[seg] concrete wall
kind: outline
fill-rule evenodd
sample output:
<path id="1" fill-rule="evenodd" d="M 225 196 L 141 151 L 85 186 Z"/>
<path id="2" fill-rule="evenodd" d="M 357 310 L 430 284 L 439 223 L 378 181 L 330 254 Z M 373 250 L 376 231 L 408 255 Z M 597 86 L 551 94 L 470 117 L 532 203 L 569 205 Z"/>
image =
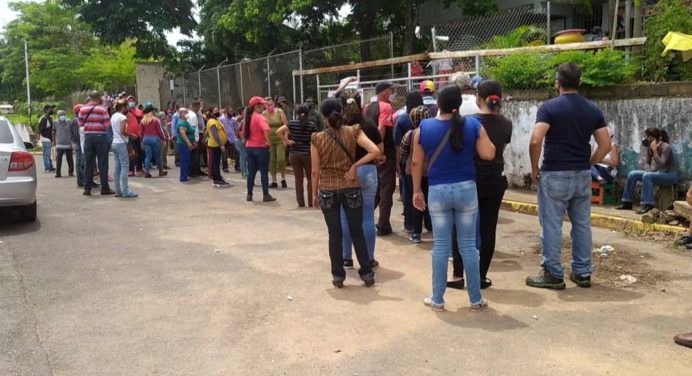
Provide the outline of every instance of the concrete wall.
<path id="1" fill-rule="evenodd" d="M 692 106 L 692 96 L 684 97 L 664 97 L 633 99 L 595 99 L 596 103 L 603 111 L 609 125 L 613 127 L 615 132 L 614 141 L 621 149 L 621 166 L 618 170 L 619 178 L 625 178 L 629 171 L 640 168 L 640 151 L 644 130 L 649 127 L 658 127 L 666 130 L 669 134 L 679 172 L 681 176 L 681 182 L 692 181 L 692 118 L 690 110 Z M 502 113 L 513 121 L 514 128 L 512 141 L 505 151 L 505 168 L 511 185 L 517 187 L 528 187 L 530 183 L 530 161 L 528 153 L 528 144 L 538 108 L 543 101 L 537 100 L 514 100 L 505 102 Z"/>
<path id="2" fill-rule="evenodd" d="M 136 68 L 136 73 L 137 91 L 136 95 L 139 103 L 143 103 L 146 101 L 151 101 L 157 108 L 161 109 L 161 99 L 159 91 L 160 80 L 164 78 L 165 71 L 161 63 L 155 62 L 153 63 L 148 63 L 138 64 Z"/>

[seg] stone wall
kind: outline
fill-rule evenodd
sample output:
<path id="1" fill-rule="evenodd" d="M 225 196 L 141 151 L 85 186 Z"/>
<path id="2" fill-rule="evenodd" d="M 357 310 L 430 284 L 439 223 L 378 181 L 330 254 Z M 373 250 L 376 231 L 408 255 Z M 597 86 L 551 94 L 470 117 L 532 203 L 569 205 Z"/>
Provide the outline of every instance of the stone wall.
<path id="1" fill-rule="evenodd" d="M 143 103 L 150 100 L 156 108 L 161 108 L 161 99 L 159 91 L 160 80 L 164 78 L 165 71 L 161 63 L 155 62 L 150 63 L 143 63 L 137 64 L 136 71 L 137 92 L 136 95 L 139 103 Z"/>
<path id="2" fill-rule="evenodd" d="M 657 127 L 666 130 L 669 134 L 679 172 L 681 176 L 681 183 L 692 180 L 692 83 L 676 83 L 672 84 L 640 85 L 628 85 L 623 87 L 584 91 L 585 95 L 591 98 L 604 112 L 607 122 L 615 130 L 614 143 L 621 148 L 621 165 L 618 171 L 618 177 L 623 180 L 631 170 L 640 169 L 641 142 L 646 128 Z M 505 102 L 502 113 L 513 121 L 514 129 L 511 143 L 505 151 L 506 174 L 512 186 L 525 188 L 530 186 L 530 174 L 531 170 L 528 147 L 538 108 L 544 99 L 550 96 L 546 93 L 508 93 L 504 96 L 512 95 L 512 99 Z M 636 95 L 647 96 L 653 96 L 648 98 L 631 98 Z M 523 99 L 530 95 L 533 99 Z M 655 94 L 667 96 L 654 96 Z"/>

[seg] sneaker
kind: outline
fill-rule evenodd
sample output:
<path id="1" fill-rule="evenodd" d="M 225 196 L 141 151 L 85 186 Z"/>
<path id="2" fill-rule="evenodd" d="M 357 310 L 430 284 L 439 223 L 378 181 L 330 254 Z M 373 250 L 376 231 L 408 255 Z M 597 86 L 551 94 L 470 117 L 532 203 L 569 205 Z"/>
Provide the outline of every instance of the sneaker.
<path id="1" fill-rule="evenodd" d="M 230 172 L 228 168 L 226 168 L 222 170 L 224 173 L 229 173 Z"/>
<path id="2" fill-rule="evenodd" d="M 410 241 L 415 244 L 419 244 L 422 243 L 421 236 L 420 234 L 411 234 L 409 238 Z"/>
<path id="3" fill-rule="evenodd" d="M 148 173 L 145 173 L 144 177 L 147 178 L 152 178 L 152 175 L 151 174 L 147 172 Z"/>
<path id="4" fill-rule="evenodd" d="M 473 312 L 479 312 L 483 310 L 488 307 L 488 302 L 487 300 L 483 298 L 481 302 L 477 304 L 471 304 L 470 306 L 470 310 Z"/>
<path id="5" fill-rule="evenodd" d="M 444 304 L 434 304 L 431 297 L 428 297 L 424 299 L 423 302 L 424 305 L 432 308 L 432 310 L 437 311 L 444 311 Z"/>
<path id="6" fill-rule="evenodd" d="M 371 260 L 370 263 L 371 268 L 374 269 L 378 269 L 380 265 L 378 261 L 376 260 Z"/>
<path id="7" fill-rule="evenodd" d="M 122 195 L 122 192 L 117 192 L 117 190 L 114 196 L 115 198 L 119 198 L 122 197 L 123 193 Z"/>
<path id="8" fill-rule="evenodd" d="M 580 276 L 576 274 L 573 272 L 571 272 L 569 277 L 571 281 L 575 283 L 578 286 L 583 288 L 587 288 L 591 287 L 591 282 L 590 275 L 588 276 Z"/>
<path id="9" fill-rule="evenodd" d="M 644 206 L 639 209 L 636 213 L 642 215 L 647 213 L 656 207 L 654 205 L 646 204 Z"/>
<path id="10" fill-rule="evenodd" d="M 688 250 L 692 250 L 692 243 L 689 243 L 685 245 L 686 249 Z"/>
<path id="11" fill-rule="evenodd" d="M 565 289 L 566 286 L 563 279 L 557 278 L 553 276 L 548 270 L 544 268 L 539 274 L 538 276 L 530 277 L 526 277 L 526 285 L 531 287 L 552 289 L 561 290 Z"/>
<path id="12" fill-rule="evenodd" d="M 164 170 L 159 170 L 158 176 L 161 177 L 167 176 L 168 174 L 168 172 Z"/>
<path id="13" fill-rule="evenodd" d="M 57 174 L 56 173 L 55 178 L 61 178 L 62 176 Z"/>
<path id="14" fill-rule="evenodd" d="M 344 259 L 344 263 L 343 264 L 345 269 L 353 269 L 354 267 L 354 263 L 352 259 Z"/>
<path id="15" fill-rule="evenodd" d="M 276 198 L 272 197 L 274 196 L 269 195 L 265 195 L 263 198 L 263 202 L 271 202 L 276 201 Z"/>
<path id="16" fill-rule="evenodd" d="M 632 210 L 633 208 L 633 204 L 630 202 L 622 202 L 620 206 L 616 207 L 616 210 Z"/>
<path id="17" fill-rule="evenodd" d="M 278 184 L 275 182 L 274 182 L 270 184 L 269 187 L 270 188 L 278 188 Z"/>
<path id="18" fill-rule="evenodd" d="M 281 188 L 285 189 L 288 188 L 286 180 L 281 180 Z"/>

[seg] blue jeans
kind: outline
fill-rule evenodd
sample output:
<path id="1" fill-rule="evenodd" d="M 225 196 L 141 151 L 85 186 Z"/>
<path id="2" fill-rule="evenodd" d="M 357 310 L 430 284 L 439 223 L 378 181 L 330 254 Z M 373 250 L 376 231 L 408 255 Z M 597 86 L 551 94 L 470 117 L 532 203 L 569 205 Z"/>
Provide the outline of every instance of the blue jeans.
<path id="1" fill-rule="evenodd" d="M 52 144 L 49 140 L 49 142 L 42 142 L 43 154 L 43 158 L 44 168 L 46 172 L 47 172 L 54 169 L 51 158 L 51 152 Z"/>
<path id="2" fill-rule="evenodd" d="M 239 165 L 241 176 L 246 177 L 248 173 L 247 154 L 244 141 L 238 138 L 235 144 L 237 150 L 239 155 Z"/>
<path id="3" fill-rule="evenodd" d="M 456 230 L 458 243 L 465 270 L 468 293 L 471 304 L 478 304 L 482 302 L 482 297 L 480 289 L 479 252 L 476 245 L 476 226 L 478 214 L 478 204 L 476 183 L 472 180 L 458 183 L 433 185 L 429 187 L 429 208 L 434 234 L 434 244 L 432 253 L 433 283 L 433 290 L 432 301 L 436 304 L 444 304 L 444 296 L 447 280 L 448 261 L 451 250 L 452 231 Z"/>
<path id="4" fill-rule="evenodd" d="M 112 147 L 114 154 L 114 185 L 116 194 L 121 194 L 129 191 L 128 186 L 129 155 L 126 143 L 113 143 Z"/>
<path id="5" fill-rule="evenodd" d="M 179 181 L 184 182 L 189 180 L 189 173 L 191 161 L 191 151 L 187 144 L 183 143 L 176 143 L 176 150 L 178 150 L 180 166 L 180 174 Z"/>
<path id="6" fill-rule="evenodd" d="M 108 142 L 106 134 L 94 133 L 85 134 L 84 149 L 85 169 L 84 167 L 85 175 L 84 180 L 85 190 L 91 190 L 93 185 L 93 181 L 92 177 L 96 163 L 98 162 L 98 167 L 102 192 L 110 189 L 108 183 L 108 176 L 109 166 L 108 157 L 110 146 Z"/>
<path id="7" fill-rule="evenodd" d="M 539 221 L 542 228 L 541 243 L 543 256 L 541 266 L 547 269 L 551 275 L 557 278 L 564 278 L 564 269 L 561 264 L 562 236 L 562 229 L 565 211 L 567 212 L 572 228 L 571 232 L 572 246 L 572 271 L 579 276 L 589 276 L 592 272 L 591 258 L 592 254 L 591 209 L 591 174 L 589 170 L 582 171 L 542 171 L 540 175 L 538 194 L 538 201 Z"/>
<path id="8" fill-rule="evenodd" d="M 161 139 L 157 136 L 146 136 L 143 138 L 143 142 L 145 149 L 145 154 L 146 156 L 144 162 L 145 171 L 148 173 L 150 172 L 151 162 L 152 157 L 154 157 L 156 165 L 159 171 L 163 171 L 163 168 L 161 160 L 161 149 L 162 143 Z"/>
<path id="9" fill-rule="evenodd" d="M 261 183 L 264 196 L 269 195 L 269 180 L 268 176 L 269 172 L 269 165 L 270 153 L 269 148 L 248 147 L 246 150 L 248 161 L 247 193 L 251 197 L 253 193 L 254 184 L 257 172 L 259 171 L 261 176 Z"/>
<path id="10" fill-rule="evenodd" d="M 357 172 L 362 192 L 363 200 L 362 226 L 366 242 L 369 258 L 370 260 L 374 260 L 374 255 L 376 239 L 375 214 L 375 198 L 378 188 L 378 183 L 377 166 L 370 164 L 357 168 Z M 343 259 L 352 259 L 352 241 L 347 218 L 343 206 L 341 209 L 341 219 L 343 236 L 342 243 Z"/>
<path id="11" fill-rule="evenodd" d="M 638 180 L 642 182 L 641 199 L 641 205 L 655 205 L 654 190 L 654 185 L 666 186 L 675 185 L 678 181 L 679 177 L 677 172 L 649 172 L 636 170 L 629 173 L 628 178 L 622 198 L 622 202 L 632 203 L 635 191 Z"/>
<path id="12" fill-rule="evenodd" d="M 606 167 L 599 165 L 595 165 L 591 167 L 591 172 L 592 180 L 597 182 L 600 178 L 604 179 L 607 183 L 610 183 L 614 181 L 614 179 L 610 172 Z"/>

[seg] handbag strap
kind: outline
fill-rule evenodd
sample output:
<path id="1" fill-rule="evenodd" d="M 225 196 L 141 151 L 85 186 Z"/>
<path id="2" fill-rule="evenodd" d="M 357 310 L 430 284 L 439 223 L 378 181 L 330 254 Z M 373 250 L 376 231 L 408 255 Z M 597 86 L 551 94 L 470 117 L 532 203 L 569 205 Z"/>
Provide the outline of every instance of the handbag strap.
<path id="1" fill-rule="evenodd" d="M 427 171 L 429 177 L 432 166 L 435 162 L 448 142 L 451 136 L 452 127 L 450 126 L 444 136 L 440 143 L 435 150 L 429 161 Z"/>
<path id="2" fill-rule="evenodd" d="M 351 163 L 355 163 L 355 159 L 351 154 L 343 143 L 336 136 L 329 128 L 325 130 L 325 133 L 330 136 L 333 141 L 340 147 L 349 158 L 351 162 Z"/>

